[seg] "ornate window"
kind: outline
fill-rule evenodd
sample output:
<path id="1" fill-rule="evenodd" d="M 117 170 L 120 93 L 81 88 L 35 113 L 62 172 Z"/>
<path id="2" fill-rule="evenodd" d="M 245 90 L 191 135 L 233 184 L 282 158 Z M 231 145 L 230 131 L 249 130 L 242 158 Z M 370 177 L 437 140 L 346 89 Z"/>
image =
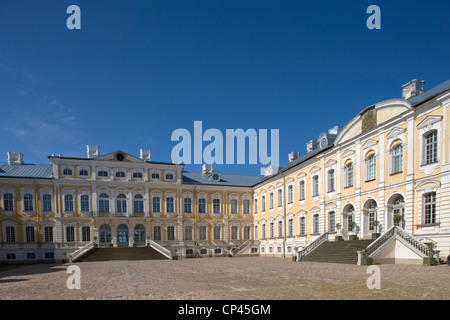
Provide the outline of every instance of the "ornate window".
<path id="1" fill-rule="evenodd" d="M 334 169 L 330 169 L 332 170 L 329 170 L 327 176 L 328 174 L 328 192 L 334 192 L 335 190 L 335 173 Z"/>
<path id="2" fill-rule="evenodd" d="M 299 232 L 300 235 L 302 236 L 306 235 L 306 218 L 304 217 L 300 217 Z"/>
<path id="3" fill-rule="evenodd" d="M 33 205 L 33 195 L 29 193 L 28 193 L 24 195 L 24 210 L 27 211 L 33 211 L 34 206 Z"/>
<path id="4" fill-rule="evenodd" d="M 14 207 L 13 194 L 11 193 L 5 193 L 3 196 L 4 211 L 14 211 Z"/>
<path id="5" fill-rule="evenodd" d="M 220 214 L 220 199 L 213 199 L 213 214 Z"/>
<path id="6" fill-rule="evenodd" d="M 80 198 L 80 211 L 83 212 L 89 212 L 90 210 L 89 196 L 87 195 L 81 195 Z"/>
<path id="7" fill-rule="evenodd" d="M 250 212 L 250 200 L 246 199 L 244 199 L 243 202 L 243 213 L 245 214 L 249 214 Z"/>
<path id="8" fill-rule="evenodd" d="M 230 201 L 231 209 L 231 214 L 237 214 L 238 208 L 238 201 L 237 199 L 233 199 Z"/>
<path id="9" fill-rule="evenodd" d="M 274 196 L 273 192 L 270 192 L 269 195 L 269 209 L 273 209 L 274 207 Z"/>
<path id="10" fill-rule="evenodd" d="M 153 204 L 152 208 L 152 212 L 161 212 L 161 198 L 157 196 L 154 196 L 152 199 L 152 204 Z"/>
<path id="11" fill-rule="evenodd" d="M 403 148 L 401 144 L 397 144 L 392 148 L 391 153 L 391 173 L 398 173 L 403 171 Z"/>
<path id="12" fill-rule="evenodd" d="M 187 213 L 192 213 L 192 199 L 190 198 L 184 198 L 184 212 Z"/>
<path id="13" fill-rule="evenodd" d="M 47 212 L 52 211 L 52 196 L 49 194 L 44 194 L 42 197 L 42 211 Z"/>
<path id="14" fill-rule="evenodd" d="M 288 196 L 287 194 L 288 199 L 286 200 L 288 200 L 288 204 L 292 204 L 293 200 L 293 185 L 289 185 L 288 188 Z"/>
<path id="15" fill-rule="evenodd" d="M 335 213 L 336 212 L 332 211 L 328 213 L 329 231 L 330 232 L 336 232 L 336 222 Z"/>
<path id="16" fill-rule="evenodd" d="M 376 180 L 376 159 L 375 154 L 370 154 L 366 159 L 366 181 Z"/>
<path id="17" fill-rule="evenodd" d="M 437 151 L 438 147 L 437 140 L 437 130 L 433 130 L 424 136 L 424 142 L 425 146 L 424 151 L 424 163 L 427 164 L 438 162 Z"/>
<path id="18" fill-rule="evenodd" d="M 103 193 L 99 195 L 99 199 L 98 204 L 99 202 L 99 212 L 102 213 L 109 213 L 109 196 L 105 193 Z"/>
<path id="19" fill-rule="evenodd" d="M 282 206 L 283 204 L 283 193 L 282 189 L 278 189 L 278 194 L 277 203 L 278 207 Z"/>
<path id="20" fill-rule="evenodd" d="M 137 194 L 134 196 L 133 205 L 134 213 L 143 213 L 144 211 L 144 204 L 143 197 L 141 194 Z"/>
<path id="21" fill-rule="evenodd" d="M 199 198 L 198 201 L 198 213 L 206 213 L 206 199 L 204 198 Z"/>
<path id="22" fill-rule="evenodd" d="M 73 199 L 73 195 L 71 194 L 67 194 L 65 195 L 64 196 L 64 207 L 66 212 L 73 212 L 74 210 Z"/>
<path id="23" fill-rule="evenodd" d="M 313 217 L 313 232 L 314 234 L 318 234 L 319 232 L 319 214 L 314 214 Z"/>
<path id="24" fill-rule="evenodd" d="M 305 181 L 303 180 L 299 182 L 299 200 L 301 201 L 305 200 Z"/>
<path id="25" fill-rule="evenodd" d="M 170 197 L 166 198 L 166 209 L 167 213 L 173 213 L 174 211 L 174 199 L 173 197 Z"/>
<path id="26" fill-rule="evenodd" d="M 424 224 L 432 224 L 436 223 L 436 193 L 434 192 L 429 192 L 431 193 L 424 194 L 423 198 L 424 206 Z"/>
<path id="27" fill-rule="evenodd" d="M 344 167 L 344 177 L 345 181 L 344 182 L 344 187 L 349 187 L 353 186 L 353 177 L 354 175 L 353 164 L 354 163 L 350 162 Z"/>
<path id="28" fill-rule="evenodd" d="M 312 179 L 312 196 L 314 197 L 319 196 L 319 178 L 316 174 Z"/>

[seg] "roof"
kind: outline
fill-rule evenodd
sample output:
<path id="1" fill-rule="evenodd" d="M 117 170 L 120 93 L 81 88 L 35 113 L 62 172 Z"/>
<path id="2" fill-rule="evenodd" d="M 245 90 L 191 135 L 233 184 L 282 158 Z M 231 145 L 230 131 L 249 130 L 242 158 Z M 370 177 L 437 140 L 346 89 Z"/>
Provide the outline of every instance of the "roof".
<path id="1" fill-rule="evenodd" d="M 0 163 L 0 177 L 8 177 L 31 178 L 52 178 L 52 168 L 51 164 L 16 164 Z"/>
<path id="2" fill-rule="evenodd" d="M 445 91 L 450 89 L 450 79 L 426 91 L 419 95 L 413 97 L 407 100 L 411 103 L 411 105 L 414 107 L 438 95 Z"/>
<path id="3" fill-rule="evenodd" d="M 201 172 L 189 172 L 183 171 L 182 176 L 183 174 L 182 181 L 185 184 L 193 184 L 212 185 L 235 186 L 244 186 L 251 187 L 257 183 L 265 177 L 262 176 L 245 175 L 229 174 L 220 174 L 220 180 L 216 182 L 210 179 L 209 175 Z"/>

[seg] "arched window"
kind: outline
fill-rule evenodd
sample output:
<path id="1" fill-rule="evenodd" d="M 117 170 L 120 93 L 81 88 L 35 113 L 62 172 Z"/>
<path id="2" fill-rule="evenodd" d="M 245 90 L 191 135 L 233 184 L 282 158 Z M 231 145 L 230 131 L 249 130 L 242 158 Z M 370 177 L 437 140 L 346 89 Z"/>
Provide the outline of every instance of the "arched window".
<path id="1" fill-rule="evenodd" d="M 282 189 L 278 189 L 278 197 L 277 201 L 278 207 L 282 206 L 283 204 L 283 193 Z"/>
<path id="2" fill-rule="evenodd" d="M 314 234 L 318 234 L 320 232 L 319 227 L 319 214 L 314 214 L 313 217 L 313 232 Z"/>
<path id="3" fill-rule="evenodd" d="M 291 204 L 293 201 L 293 187 L 294 186 L 290 185 L 288 187 L 288 204 Z"/>
<path id="4" fill-rule="evenodd" d="M 403 148 L 401 144 L 396 144 L 391 150 L 391 173 L 398 173 L 403 171 Z"/>
<path id="5" fill-rule="evenodd" d="M 334 169 L 332 169 L 328 171 L 328 192 L 334 192 L 335 190 L 335 173 Z"/>
<path id="6" fill-rule="evenodd" d="M 370 154 L 366 159 L 366 181 L 376 180 L 376 159 L 375 154 Z"/>
<path id="7" fill-rule="evenodd" d="M 103 193 L 99 195 L 99 212 L 102 213 L 109 213 L 109 196 L 105 193 Z"/>
<path id="8" fill-rule="evenodd" d="M 344 183 L 344 187 L 349 187 L 353 186 L 353 164 L 354 163 L 350 162 L 346 164 L 344 170 L 344 176 L 345 180 Z"/>
<path id="9" fill-rule="evenodd" d="M 305 200 L 305 181 L 303 180 L 299 182 L 299 201 L 301 201 Z"/>
<path id="10" fill-rule="evenodd" d="M 142 213 L 144 212 L 143 197 L 141 194 L 136 194 L 134 197 L 133 205 L 134 209 L 134 213 Z"/>
<path id="11" fill-rule="evenodd" d="M 314 197 L 319 196 L 319 178 L 316 174 L 312 179 L 312 196 Z"/>
<path id="12" fill-rule="evenodd" d="M 139 224 L 135 226 L 134 231 L 135 242 L 139 244 L 145 244 L 145 227 L 141 224 Z"/>
<path id="13" fill-rule="evenodd" d="M 424 224 L 432 224 L 436 223 L 436 194 L 435 192 L 431 192 L 423 195 L 423 212 L 424 210 L 423 220 Z"/>
<path id="14" fill-rule="evenodd" d="M 111 239 L 111 227 L 108 225 L 104 224 L 100 226 L 99 230 L 99 234 L 100 244 L 105 244 L 110 243 Z"/>

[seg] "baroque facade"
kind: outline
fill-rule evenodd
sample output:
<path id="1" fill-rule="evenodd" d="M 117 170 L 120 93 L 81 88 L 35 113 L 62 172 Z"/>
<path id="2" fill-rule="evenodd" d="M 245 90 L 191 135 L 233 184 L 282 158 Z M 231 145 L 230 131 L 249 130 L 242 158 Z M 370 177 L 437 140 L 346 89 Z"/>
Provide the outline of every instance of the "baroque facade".
<path id="1" fill-rule="evenodd" d="M 121 151 L 100 155 L 98 146 L 87 145 L 87 158 L 74 158 L 57 155 L 48 156 L 50 164 L 27 164 L 21 152 L 8 152 L 8 161 L 0 164 L 0 262 L 39 262 L 64 260 L 67 254 L 94 241 L 99 247 L 142 246 L 154 243 L 185 257 L 197 256 L 204 257 L 222 256 L 230 253 L 232 248 L 238 248 L 249 254 L 268 256 L 291 257 L 325 233 L 342 235 L 345 240 L 354 233 L 361 239 L 370 239 L 376 233 L 383 234 L 396 225 L 418 239 L 435 243 L 442 258 L 450 254 L 450 80 L 423 92 L 423 81 L 413 80 L 402 87 L 402 98 L 383 101 L 364 109 L 344 127 L 336 126 L 306 144 L 306 153 L 300 156 L 298 152 L 289 153 L 289 162 L 275 173 L 268 168 L 266 176 L 233 175 L 214 171 L 212 165 L 203 165 L 203 172 L 186 172 L 182 164 L 152 162 L 150 150 L 141 149 L 139 158 Z"/>

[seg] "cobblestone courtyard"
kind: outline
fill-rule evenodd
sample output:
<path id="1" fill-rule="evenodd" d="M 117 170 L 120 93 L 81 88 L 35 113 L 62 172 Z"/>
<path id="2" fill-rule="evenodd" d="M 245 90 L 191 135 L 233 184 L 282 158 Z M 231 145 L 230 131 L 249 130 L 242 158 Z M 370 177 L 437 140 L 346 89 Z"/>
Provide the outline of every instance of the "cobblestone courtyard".
<path id="1" fill-rule="evenodd" d="M 255 257 L 246 258 L 213 258 L 187 259 L 176 261 L 163 260 L 133 261 L 85 262 L 75 263 L 81 269 L 81 289 L 68 289 L 66 284 L 69 276 L 67 269 L 70 264 L 49 264 L 23 265 L 16 267 L 0 267 L 0 299 L 29 299 L 33 300 L 78 299 L 110 300 L 117 299 L 167 299 L 224 300 L 231 299 L 254 300 L 266 299 L 270 300 L 323 299 L 331 300 L 358 299 L 372 300 L 417 299 L 450 300 L 450 268 L 445 265 L 432 267 L 413 265 L 380 265 L 381 289 L 367 289 L 367 280 L 370 276 L 366 266 L 306 262 L 295 263 L 287 259 Z"/>

